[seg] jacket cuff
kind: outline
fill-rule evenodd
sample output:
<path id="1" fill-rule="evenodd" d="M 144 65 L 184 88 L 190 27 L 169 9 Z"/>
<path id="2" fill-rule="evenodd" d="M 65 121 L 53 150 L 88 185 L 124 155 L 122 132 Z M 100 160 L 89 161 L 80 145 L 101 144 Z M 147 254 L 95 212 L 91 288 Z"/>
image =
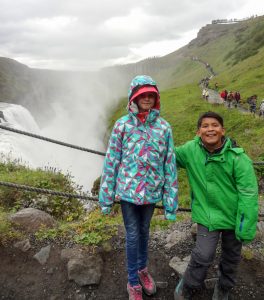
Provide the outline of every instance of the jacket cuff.
<path id="1" fill-rule="evenodd" d="M 102 208 L 101 206 L 101 210 L 104 215 L 110 214 L 111 210 L 111 206 L 103 206 Z"/>
<path id="2" fill-rule="evenodd" d="M 176 213 L 175 212 L 173 213 L 174 212 L 165 211 L 165 218 L 166 220 L 175 221 L 176 219 Z"/>

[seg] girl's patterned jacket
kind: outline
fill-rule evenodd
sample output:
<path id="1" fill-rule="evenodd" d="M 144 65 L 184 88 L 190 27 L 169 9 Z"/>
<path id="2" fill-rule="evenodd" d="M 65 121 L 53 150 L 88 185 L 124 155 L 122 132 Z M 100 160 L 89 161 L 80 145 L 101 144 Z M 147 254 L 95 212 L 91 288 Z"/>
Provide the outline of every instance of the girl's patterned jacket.
<path id="1" fill-rule="evenodd" d="M 103 212 L 109 212 L 114 200 L 121 200 L 126 201 L 140 205 L 157 203 L 162 200 L 165 210 L 165 216 L 169 219 L 174 219 L 177 206 L 177 198 L 178 192 L 177 175 L 172 132 L 169 123 L 159 116 L 160 112 L 159 107 L 159 96 L 155 108 L 151 109 L 144 124 L 137 118 L 138 109 L 134 102 L 130 101 L 128 105 L 128 115 L 121 117 L 115 124 L 109 142 L 109 144 L 104 163 L 99 196 L 99 201 Z"/>

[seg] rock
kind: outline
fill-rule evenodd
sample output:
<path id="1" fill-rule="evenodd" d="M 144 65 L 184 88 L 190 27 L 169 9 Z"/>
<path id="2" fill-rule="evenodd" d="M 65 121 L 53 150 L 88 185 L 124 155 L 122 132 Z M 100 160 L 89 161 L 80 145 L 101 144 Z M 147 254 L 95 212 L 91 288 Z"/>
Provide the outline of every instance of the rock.
<path id="1" fill-rule="evenodd" d="M 218 279 L 219 278 L 208 278 L 210 279 L 206 279 L 204 282 L 206 289 L 214 289 L 214 287 Z"/>
<path id="2" fill-rule="evenodd" d="M 261 221 L 257 223 L 257 229 L 256 238 L 259 240 L 264 240 L 264 221 Z"/>
<path id="3" fill-rule="evenodd" d="M 68 273 L 68 279 L 70 280 L 74 280 L 77 284 L 81 286 L 90 285 L 98 285 L 100 281 L 102 272 L 103 262 L 101 257 L 97 253 L 96 255 L 90 256 L 84 258 L 76 259 L 70 259 L 67 265 Z"/>
<path id="4" fill-rule="evenodd" d="M 183 261 L 189 263 L 190 259 L 191 259 L 191 255 L 185 257 L 184 256 Z"/>
<path id="5" fill-rule="evenodd" d="M 107 252 L 111 252 L 113 248 L 110 241 L 105 241 L 104 243 L 103 241 L 101 248 L 102 246 L 102 251 Z"/>
<path id="6" fill-rule="evenodd" d="M 74 297 L 75 300 L 86 300 L 86 295 L 84 294 L 76 294 Z"/>
<path id="7" fill-rule="evenodd" d="M 166 249 L 169 249 L 179 242 L 184 238 L 186 237 L 186 234 L 180 231 L 176 230 L 172 232 L 167 236 L 166 240 L 167 244 L 165 246 Z"/>
<path id="8" fill-rule="evenodd" d="M 61 260 L 65 262 L 67 262 L 71 259 L 80 259 L 84 258 L 85 254 L 83 250 L 79 248 L 75 247 L 77 248 L 70 248 L 62 249 L 61 254 Z"/>
<path id="9" fill-rule="evenodd" d="M 27 232 L 31 233 L 35 233 L 37 231 L 43 226 L 47 228 L 52 228 L 56 226 L 56 222 L 53 218 L 52 216 L 47 213 L 37 209 L 33 208 L 25 208 L 10 216 L 9 218 L 12 223 L 17 225 Z"/>
<path id="10" fill-rule="evenodd" d="M 15 243 L 14 246 L 14 247 L 19 249 L 24 252 L 28 251 L 31 247 L 31 245 L 29 239 L 25 239 L 27 240 L 20 241 Z"/>
<path id="11" fill-rule="evenodd" d="M 172 268 L 177 272 L 180 277 L 182 277 L 187 267 L 189 262 L 188 258 L 190 258 L 190 256 L 187 257 L 186 257 L 182 260 L 178 257 L 174 257 L 170 260 L 169 265 Z"/>
<path id="12" fill-rule="evenodd" d="M 44 265 L 47 261 L 49 257 L 50 253 L 51 246 L 49 244 L 48 246 L 41 248 L 41 250 L 32 257 L 34 258 L 42 265 Z"/>
<path id="13" fill-rule="evenodd" d="M 47 274 L 52 275 L 54 272 L 54 268 L 50 268 L 47 270 Z"/>

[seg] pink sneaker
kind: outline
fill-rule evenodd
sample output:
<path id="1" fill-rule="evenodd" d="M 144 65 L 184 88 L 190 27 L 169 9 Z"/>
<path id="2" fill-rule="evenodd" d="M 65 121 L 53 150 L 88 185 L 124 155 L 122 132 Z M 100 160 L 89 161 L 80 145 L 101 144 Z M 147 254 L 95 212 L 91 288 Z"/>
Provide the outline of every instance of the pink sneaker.
<path id="1" fill-rule="evenodd" d="M 128 282 L 127 287 L 127 291 L 129 295 L 129 300 L 143 300 L 142 295 L 142 289 L 141 285 L 131 286 Z"/>
<path id="2" fill-rule="evenodd" d="M 152 277 L 149 273 L 147 267 L 142 270 L 138 272 L 139 280 L 142 286 L 144 292 L 148 295 L 152 295 L 156 293 L 156 285 L 153 278 Z"/>

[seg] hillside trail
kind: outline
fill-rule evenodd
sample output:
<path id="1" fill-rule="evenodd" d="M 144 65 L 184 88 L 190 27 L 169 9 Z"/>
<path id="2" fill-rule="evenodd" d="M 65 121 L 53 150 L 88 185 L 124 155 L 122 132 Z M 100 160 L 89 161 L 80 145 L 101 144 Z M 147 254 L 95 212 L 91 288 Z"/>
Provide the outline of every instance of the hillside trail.
<path id="1" fill-rule="evenodd" d="M 74 282 L 68 280 L 66 264 L 60 258 L 61 249 L 66 247 L 72 247 L 72 245 L 63 244 L 63 241 L 56 243 L 49 241 L 43 241 L 42 244 L 32 241 L 32 248 L 26 252 L 19 250 L 11 245 L 7 247 L 0 247 L 0 299 L 5 300 L 62 300 L 66 299 L 81 300 L 127 300 L 128 296 L 126 290 L 127 278 L 125 258 L 125 240 L 124 227 L 117 236 L 114 237 L 111 243 L 111 248 L 101 253 L 104 264 L 101 280 L 99 286 L 86 286 L 80 287 Z M 149 251 L 149 269 L 156 281 L 158 286 L 156 295 L 151 297 L 144 295 L 143 300 L 173 300 L 173 293 L 179 277 L 175 271 L 169 265 L 170 260 L 175 256 L 182 258 L 189 256 L 194 245 L 194 241 L 190 235 L 191 221 L 188 219 L 184 221 L 173 223 L 165 234 L 151 232 Z M 253 258 L 249 260 L 243 258 L 239 266 L 237 286 L 232 290 L 230 299 L 249 300 L 247 299 L 263 300 L 264 290 L 264 263 L 263 259 L 259 259 Z M 41 265 L 35 260 L 32 257 L 34 253 L 47 244 L 51 244 L 51 251 L 49 259 L 45 265 Z M 186 235 L 181 241 L 169 248 L 165 246 L 166 242 L 167 233 L 175 231 L 173 230 L 185 231 Z M 213 290 L 213 286 L 209 289 L 205 289 L 197 293 L 193 299 L 202 300 L 208 300 L 212 298 Z M 220 248 L 219 247 L 213 266 L 209 269 L 208 278 L 213 278 L 217 277 L 217 266 L 219 259 Z M 260 242 L 251 245 L 252 249 L 259 248 Z M 88 247 L 83 246 L 88 252 Z"/>
<path id="2" fill-rule="evenodd" d="M 233 102 L 230 105 L 230 107 L 228 107 L 228 104 L 223 102 L 222 98 L 220 96 L 218 91 L 212 89 L 208 89 L 209 95 L 208 101 L 210 104 L 217 105 L 226 105 L 224 106 L 228 109 L 236 109 L 240 111 L 241 113 L 248 114 L 250 113 L 248 109 L 245 108 L 238 104 L 236 107 Z"/>

